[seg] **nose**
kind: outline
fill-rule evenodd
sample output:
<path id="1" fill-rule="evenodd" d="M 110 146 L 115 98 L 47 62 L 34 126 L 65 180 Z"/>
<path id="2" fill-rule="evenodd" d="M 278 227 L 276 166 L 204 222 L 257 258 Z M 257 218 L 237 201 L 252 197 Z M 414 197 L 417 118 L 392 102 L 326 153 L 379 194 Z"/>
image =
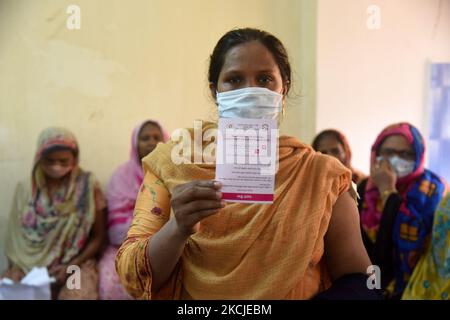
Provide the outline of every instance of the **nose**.
<path id="1" fill-rule="evenodd" d="M 252 78 L 248 78 L 250 79 L 247 79 L 245 83 L 245 87 L 258 87 L 258 83 L 256 79 Z"/>
<path id="2" fill-rule="evenodd" d="M 152 138 L 151 138 L 148 143 L 147 145 L 147 149 L 152 150 L 155 148 L 158 142 L 156 139 Z"/>
<path id="3" fill-rule="evenodd" d="M 156 146 L 158 142 L 159 142 L 157 138 L 153 137 L 149 140 L 149 145 L 151 145 Z"/>

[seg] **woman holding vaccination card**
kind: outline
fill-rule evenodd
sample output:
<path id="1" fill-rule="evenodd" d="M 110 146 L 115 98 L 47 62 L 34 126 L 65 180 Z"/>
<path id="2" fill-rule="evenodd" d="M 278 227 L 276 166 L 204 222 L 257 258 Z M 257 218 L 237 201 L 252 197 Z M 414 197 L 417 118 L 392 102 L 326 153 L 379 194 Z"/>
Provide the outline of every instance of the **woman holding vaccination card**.
<path id="1" fill-rule="evenodd" d="M 145 176 L 136 203 L 133 220 L 126 239 L 119 250 L 116 259 L 116 267 L 122 283 L 129 293 L 140 299 L 378 299 L 377 291 L 368 289 L 366 272 L 371 264 L 361 238 L 355 193 L 351 187 L 351 172 L 336 159 L 317 153 L 294 137 L 280 136 L 278 143 L 278 159 L 273 202 L 269 204 L 255 203 L 223 202 L 222 183 L 214 181 L 216 163 L 204 163 L 177 161 L 178 145 L 174 140 L 160 145 L 143 160 Z M 286 50 L 279 40 L 267 32 L 248 28 L 230 31 L 220 39 L 211 56 L 209 71 L 210 89 L 218 107 L 219 118 L 253 118 L 276 119 L 284 112 L 284 102 L 291 86 L 291 70 Z M 207 133 L 218 125 L 208 121 L 201 127 L 203 148 L 208 148 Z M 188 133 L 193 137 L 195 130 L 189 129 Z"/>

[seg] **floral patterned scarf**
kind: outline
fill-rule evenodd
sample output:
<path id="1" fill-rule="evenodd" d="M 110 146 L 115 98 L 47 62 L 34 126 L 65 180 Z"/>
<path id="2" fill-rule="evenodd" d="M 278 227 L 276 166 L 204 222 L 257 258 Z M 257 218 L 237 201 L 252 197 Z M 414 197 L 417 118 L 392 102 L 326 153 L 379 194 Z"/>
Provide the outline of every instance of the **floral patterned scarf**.
<path id="1" fill-rule="evenodd" d="M 83 249 L 88 239 L 90 231 L 95 219 L 95 207 L 94 192 L 96 181 L 92 174 L 83 171 L 78 165 L 78 144 L 73 134 L 64 128 L 48 128 L 41 133 L 34 162 L 31 181 L 19 184 L 16 190 L 8 228 L 5 250 L 6 254 L 10 261 L 19 267 L 25 272 L 36 266 L 49 267 L 53 264 L 67 263 Z M 53 194 L 51 198 L 46 187 L 46 178 L 40 164 L 44 154 L 55 147 L 62 147 L 71 150 L 76 157 L 76 162 L 67 179 Z"/>

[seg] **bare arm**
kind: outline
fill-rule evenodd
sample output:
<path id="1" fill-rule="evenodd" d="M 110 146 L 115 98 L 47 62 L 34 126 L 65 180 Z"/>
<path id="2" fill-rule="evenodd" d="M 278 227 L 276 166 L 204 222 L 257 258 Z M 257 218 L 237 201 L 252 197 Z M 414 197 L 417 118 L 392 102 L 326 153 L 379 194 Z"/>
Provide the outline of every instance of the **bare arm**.
<path id="1" fill-rule="evenodd" d="M 366 273 L 368 267 L 371 263 L 363 243 L 361 235 L 358 209 L 355 202 L 349 193 L 347 192 L 340 196 L 334 205 L 328 231 L 325 237 L 325 256 L 329 271 L 333 281 L 347 274 L 358 273 Z"/>
<path id="2" fill-rule="evenodd" d="M 214 181 L 193 181 L 193 182 L 181 185 L 174 189 L 172 196 L 171 206 L 174 212 L 174 218 L 170 219 L 168 223 L 149 240 L 148 251 L 148 255 L 152 273 L 152 292 L 157 292 L 161 286 L 165 283 L 173 271 L 183 251 L 186 242 L 190 235 L 196 232 L 196 224 L 203 219 L 210 215 L 217 213 L 219 209 L 223 207 L 220 201 L 221 195 L 217 191 L 221 185 L 214 185 Z"/>
<path id="3" fill-rule="evenodd" d="M 204 218 L 217 212 L 222 206 L 220 199 L 221 195 L 216 192 L 220 187 L 212 181 L 194 181 L 175 187 L 171 195 L 160 179 L 150 172 L 147 172 L 137 198 L 133 220 L 126 239 L 122 244 L 117 254 L 116 261 L 116 268 L 123 285 L 130 294 L 136 298 L 143 299 L 150 299 L 154 293 L 161 293 L 164 284 L 170 280 L 184 249 L 187 240 L 192 233 L 197 232 L 196 224 Z M 171 207 L 174 215 L 170 217 Z"/>
<path id="4" fill-rule="evenodd" d="M 104 244 L 106 239 L 106 215 L 105 210 L 99 210 L 96 212 L 96 216 L 95 220 L 89 240 L 86 246 L 80 254 L 70 261 L 69 265 L 77 265 L 79 266 L 88 260 L 95 257 L 98 253 Z"/>
<path id="5" fill-rule="evenodd" d="M 188 235 L 184 235 L 178 232 L 176 224 L 174 219 L 170 219 L 168 223 L 149 240 L 148 251 L 147 253 L 152 271 L 152 293 L 157 292 L 160 288 L 169 278 L 182 254 L 186 242 L 188 238 Z"/>

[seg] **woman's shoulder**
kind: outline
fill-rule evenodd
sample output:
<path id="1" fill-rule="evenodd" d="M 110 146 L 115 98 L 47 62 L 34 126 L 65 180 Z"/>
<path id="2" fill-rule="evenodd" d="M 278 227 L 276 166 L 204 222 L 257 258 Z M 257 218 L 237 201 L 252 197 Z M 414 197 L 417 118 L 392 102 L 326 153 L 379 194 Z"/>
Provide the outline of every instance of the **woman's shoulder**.
<path id="1" fill-rule="evenodd" d="M 316 151 L 309 145 L 302 142 L 295 137 L 283 136 L 280 139 L 280 169 L 288 168 L 289 171 L 296 170 L 303 173 L 301 176 L 307 179 L 312 179 L 316 181 L 327 181 L 329 182 L 339 180 L 343 185 L 347 185 L 351 183 L 351 171 L 335 158 Z"/>
<path id="2" fill-rule="evenodd" d="M 306 155 L 301 159 L 309 169 L 319 172 L 323 174 L 334 176 L 339 176 L 345 174 L 351 176 L 351 171 L 345 166 L 337 159 L 331 156 L 323 154 L 314 150 L 308 145 L 304 145 L 303 152 Z"/>
<path id="3" fill-rule="evenodd" d="M 88 170 L 86 170 L 79 168 L 78 176 L 84 179 L 88 179 L 94 181 L 98 180 L 97 179 L 96 176 L 92 171 Z"/>
<path id="4" fill-rule="evenodd" d="M 83 185 L 88 187 L 90 189 L 97 190 L 101 191 L 101 186 L 100 182 L 95 174 L 91 171 L 86 170 L 79 168 L 78 176 L 76 180 L 76 184 L 79 186 Z"/>
<path id="5" fill-rule="evenodd" d="M 444 178 L 430 170 L 426 169 L 416 181 L 416 188 L 421 192 L 427 195 L 429 199 L 438 198 L 442 198 L 448 191 L 448 185 Z M 434 195 L 434 197 L 431 196 Z"/>
<path id="6" fill-rule="evenodd" d="M 184 163 L 193 164 L 195 162 L 195 153 L 198 151 L 194 144 L 199 140 L 202 145 L 200 151 L 205 152 L 210 149 L 210 145 L 215 145 L 215 140 L 217 137 L 217 123 L 209 121 L 195 120 L 199 122 L 197 127 L 192 127 L 179 128 L 173 132 L 170 139 L 166 143 L 161 142 L 157 144 L 156 148 L 149 154 L 143 158 L 143 164 L 144 168 L 148 168 L 165 167 L 170 164 L 179 165 L 177 164 Z"/>
<path id="7" fill-rule="evenodd" d="M 425 169 L 421 177 L 421 178 L 429 181 L 438 184 L 442 185 L 442 187 L 445 187 L 447 183 L 444 178 L 440 176 L 434 172 L 428 169 Z"/>
<path id="8" fill-rule="evenodd" d="M 128 162 L 124 162 L 115 168 L 108 181 L 108 185 L 115 182 L 124 182 L 120 180 L 124 180 L 124 177 L 128 177 L 129 175 L 128 171 L 130 171 L 128 167 Z"/>

